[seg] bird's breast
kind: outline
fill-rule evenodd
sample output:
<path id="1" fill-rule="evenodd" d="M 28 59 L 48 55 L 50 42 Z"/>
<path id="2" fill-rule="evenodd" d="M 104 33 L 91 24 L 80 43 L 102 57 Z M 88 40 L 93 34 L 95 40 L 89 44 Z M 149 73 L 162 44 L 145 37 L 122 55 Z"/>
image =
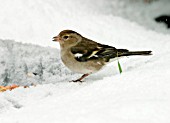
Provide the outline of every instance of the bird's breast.
<path id="1" fill-rule="evenodd" d="M 89 73 L 94 73 L 101 69 L 104 65 L 104 62 L 102 61 L 92 60 L 84 62 L 77 61 L 74 56 L 75 55 L 71 53 L 71 50 L 67 49 L 69 50 L 61 50 L 61 58 L 64 64 L 72 71 L 78 73 L 87 74 L 87 73 L 91 74 Z"/>

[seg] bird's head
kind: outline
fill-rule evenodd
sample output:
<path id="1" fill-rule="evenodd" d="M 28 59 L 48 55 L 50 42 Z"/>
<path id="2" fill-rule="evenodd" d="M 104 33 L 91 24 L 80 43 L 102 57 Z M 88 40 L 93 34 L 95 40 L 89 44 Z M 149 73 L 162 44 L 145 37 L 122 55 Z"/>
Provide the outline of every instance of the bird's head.
<path id="1" fill-rule="evenodd" d="M 67 48 L 75 45 L 82 40 L 82 36 L 78 33 L 74 31 L 70 30 L 65 30 L 61 31 L 58 35 L 58 36 L 53 37 L 53 41 L 59 42 L 61 47 L 67 47 Z"/>

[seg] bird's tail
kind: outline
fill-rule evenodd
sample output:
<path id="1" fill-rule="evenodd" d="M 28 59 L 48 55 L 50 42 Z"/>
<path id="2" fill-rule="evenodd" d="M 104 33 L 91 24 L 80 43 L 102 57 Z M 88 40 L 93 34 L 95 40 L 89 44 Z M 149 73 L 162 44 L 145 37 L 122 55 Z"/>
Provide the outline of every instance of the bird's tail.
<path id="1" fill-rule="evenodd" d="M 118 51 L 118 57 L 125 56 L 138 55 L 152 55 L 151 52 L 153 51 L 128 51 L 122 52 L 122 49 L 121 49 L 119 50 Z M 119 51 L 120 51 L 120 52 L 119 53 Z"/>

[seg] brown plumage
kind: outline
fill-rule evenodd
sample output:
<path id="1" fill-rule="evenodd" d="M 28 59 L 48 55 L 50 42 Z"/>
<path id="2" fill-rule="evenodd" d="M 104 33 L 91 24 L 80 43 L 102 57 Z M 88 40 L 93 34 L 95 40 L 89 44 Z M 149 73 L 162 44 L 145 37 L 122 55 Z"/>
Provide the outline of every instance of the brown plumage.
<path id="1" fill-rule="evenodd" d="M 83 78 L 87 77 L 89 75 L 98 71 L 110 61 L 118 57 L 128 56 L 135 55 L 151 55 L 151 52 L 153 51 L 130 51 L 126 49 L 117 49 L 114 47 L 107 45 L 101 44 L 91 40 L 84 37 L 78 33 L 74 31 L 70 30 L 62 30 L 58 35 L 53 38 L 53 41 L 55 41 L 59 42 L 61 50 L 61 58 L 64 64 L 71 70 L 78 73 L 82 73 L 84 75 L 83 76 L 76 80 L 73 80 L 73 82 L 81 82 Z"/>

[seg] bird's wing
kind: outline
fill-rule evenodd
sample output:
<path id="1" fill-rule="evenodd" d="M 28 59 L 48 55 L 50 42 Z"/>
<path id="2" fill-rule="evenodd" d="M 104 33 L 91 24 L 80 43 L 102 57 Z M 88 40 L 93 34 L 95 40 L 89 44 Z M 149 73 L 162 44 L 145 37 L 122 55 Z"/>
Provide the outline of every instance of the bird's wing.
<path id="1" fill-rule="evenodd" d="M 100 49 L 96 54 L 99 58 L 104 58 L 107 63 L 110 59 L 112 59 L 118 57 L 120 57 L 122 53 L 123 55 L 124 52 L 128 52 L 128 50 L 126 49 L 117 49 L 114 47 L 108 45 L 98 44 L 98 45 Z"/>
<path id="2" fill-rule="evenodd" d="M 76 60 L 82 62 L 88 61 L 91 60 L 98 60 L 103 59 L 107 62 L 108 61 L 112 58 L 119 57 L 119 54 L 122 52 L 129 51 L 125 49 L 117 49 L 114 47 L 107 45 L 100 44 L 92 41 L 88 41 L 87 43 L 87 41 L 84 43 L 82 42 L 75 46 L 71 48 L 71 52 L 73 53 Z"/>
<path id="3" fill-rule="evenodd" d="M 82 62 L 83 62 L 93 59 L 98 57 L 95 55 L 99 50 L 96 46 L 91 47 L 93 46 L 88 46 L 83 44 L 79 44 L 71 48 L 71 52 L 73 53 L 76 60 Z"/>

